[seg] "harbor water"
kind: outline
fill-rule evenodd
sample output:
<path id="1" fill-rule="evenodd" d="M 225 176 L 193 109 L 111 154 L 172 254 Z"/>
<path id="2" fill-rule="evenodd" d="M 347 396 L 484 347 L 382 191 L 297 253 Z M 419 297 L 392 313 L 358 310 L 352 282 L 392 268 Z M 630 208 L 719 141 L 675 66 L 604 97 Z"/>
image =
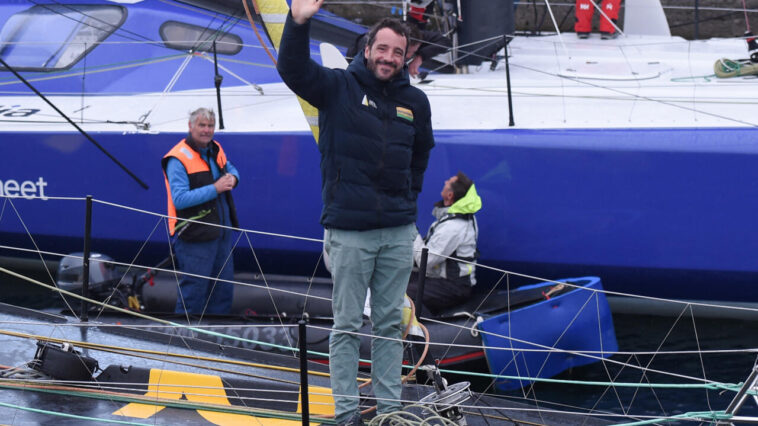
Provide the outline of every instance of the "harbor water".
<path id="1" fill-rule="evenodd" d="M 732 319 L 694 318 L 685 314 L 682 318 L 626 314 L 614 316 L 614 324 L 619 345 L 619 354 L 613 356 L 610 362 L 605 361 L 563 373 L 556 378 L 564 381 L 615 383 L 615 386 L 605 385 L 588 386 L 573 384 L 539 383 L 532 388 L 511 392 L 509 396 L 545 401 L 633 416 L 670 416 L 689 412 L 724 411 L 736 393 L 719 389 L 676 387 L 685 384 L 698 384 L 693 378 L 736 385 L 746 381 L 755 364 L 757 354 L 754 350 L 758 347 L 758 322 Z M 739 412 L 740 415 L 758 416 L 758 402 L 749 397 Z M 650 383 L 671 384 L 671 388 L 652 388 L 643 386 Z"/>

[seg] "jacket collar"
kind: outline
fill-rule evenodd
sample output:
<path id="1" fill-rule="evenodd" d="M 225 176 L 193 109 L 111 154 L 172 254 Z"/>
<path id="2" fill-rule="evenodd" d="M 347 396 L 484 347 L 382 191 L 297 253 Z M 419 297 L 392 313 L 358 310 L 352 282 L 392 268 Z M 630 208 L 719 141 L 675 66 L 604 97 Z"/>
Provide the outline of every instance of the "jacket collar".
<path id="1" fill-rule="evenodd" d="M 435 203 L 432 214 L 439 220 L 440 219 L 447 214 L 473 214 L 479 211 L 483 205 L 480 197 L 477 192 L 474 184 L 472 184 L 465 196 L 455 202 L 449 206 L 444 206 L 443 201 L 441 200 Z"/>
<path id="2" fill-rule="evenodd" d="M 211 140 L 211 142 L 205 148 L 201 148 L 196 141 L 194 141 L 192 137 L 189 133 L 185 139 L 185 143 L 196 152 L 201 153 L 207 151 L 211 155 L 215 156 L 215 155 L 218 150 L 214 149 L 216 145 L 215 140 Z"/>
<path id="3" fill-rule="evenodd" d="M 410 80 L 408 74 L 407 66 L 404 65 L 402 71 L 390 80 L 385 82 L 376 78 L 374 74 L 367 67 L 363 49 L 355 57 L 351 64 L 348 66 L 347 71 L 353 74 L 362 85 L 370 87 L 380 91 L 384 89 L 396 90 L 402 87 L 410 85 Z"/>

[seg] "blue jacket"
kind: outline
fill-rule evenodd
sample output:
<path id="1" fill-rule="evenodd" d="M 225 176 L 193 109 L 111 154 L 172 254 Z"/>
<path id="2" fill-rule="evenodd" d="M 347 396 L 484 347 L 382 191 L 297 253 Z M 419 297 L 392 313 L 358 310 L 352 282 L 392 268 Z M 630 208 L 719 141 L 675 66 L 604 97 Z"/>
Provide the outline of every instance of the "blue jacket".
<path id="1" fill-rule="evenodd" d="M 399 226 L 414 223 L 417 215 L 416 199 L 423 186 L 423 176 L 428 164 L 429 152 L 434 145 L 429 102 L 424 93 L 410 84 L 406 68 L 389 82 L 378 80 L 368 68 L 361 53 L 346 70 L 328 69 L 310 59 L 309 42 L 309 22 L 298 26 L 288 14 L 281 43 L 277 68 L 283 80 L 292 91 L 319 109 L 319 150 L 321 154 L 322 194 L 323 205 L 321 222 L 325 227 L 352 230 L 365 230 Z"/>

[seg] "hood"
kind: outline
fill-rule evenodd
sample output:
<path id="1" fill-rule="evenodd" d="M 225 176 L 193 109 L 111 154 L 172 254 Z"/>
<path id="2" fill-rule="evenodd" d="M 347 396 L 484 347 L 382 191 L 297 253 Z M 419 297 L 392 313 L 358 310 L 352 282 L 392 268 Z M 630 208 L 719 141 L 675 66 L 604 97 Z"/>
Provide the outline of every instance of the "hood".
<path id="1" fill-rule="evenodd" d="M 406 64 L 398 75 L 387 82 L 377 79 L 371 71 L 367 68 L 363 50 L 360 50 L 346 70 L 354 75 L 361 84 L 375 89 L 381 91 L 386 88 L 391 89 L 398 89 L 402 87 L 411 85 Z"/>
<path id="2" fill-rule="evenodd" d="M 465 196 L 458 200 L 449 207 L 447 213 L 452 214 L 460 213 L 461 214 L 472 214 L 477 212 L 481 209 L 482 205 L 481 199 L 478 195 L 474 184 L 472 184 Z"/>

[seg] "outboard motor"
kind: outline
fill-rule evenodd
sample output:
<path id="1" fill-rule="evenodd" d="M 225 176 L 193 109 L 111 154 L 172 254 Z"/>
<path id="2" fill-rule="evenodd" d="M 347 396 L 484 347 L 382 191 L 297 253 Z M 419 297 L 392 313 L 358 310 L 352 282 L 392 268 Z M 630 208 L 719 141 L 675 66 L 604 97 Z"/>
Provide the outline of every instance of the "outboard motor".
<path id="1" fill-rule="evenodd" d="M 106 255 L 98 253 L 90 253 L 89 278 L 89 291 L 93 298 L 101 300 L 111 294 L 114 286 L 118 283 L 119 279 L 118 275 L 113 264 L 113 259 Z M 57 284 L 59 288 L 74 293 L 81 294 L 83 278 L 83 252 L 76 252 L 66 256 L 60 261 L 57 273 Z"/>

